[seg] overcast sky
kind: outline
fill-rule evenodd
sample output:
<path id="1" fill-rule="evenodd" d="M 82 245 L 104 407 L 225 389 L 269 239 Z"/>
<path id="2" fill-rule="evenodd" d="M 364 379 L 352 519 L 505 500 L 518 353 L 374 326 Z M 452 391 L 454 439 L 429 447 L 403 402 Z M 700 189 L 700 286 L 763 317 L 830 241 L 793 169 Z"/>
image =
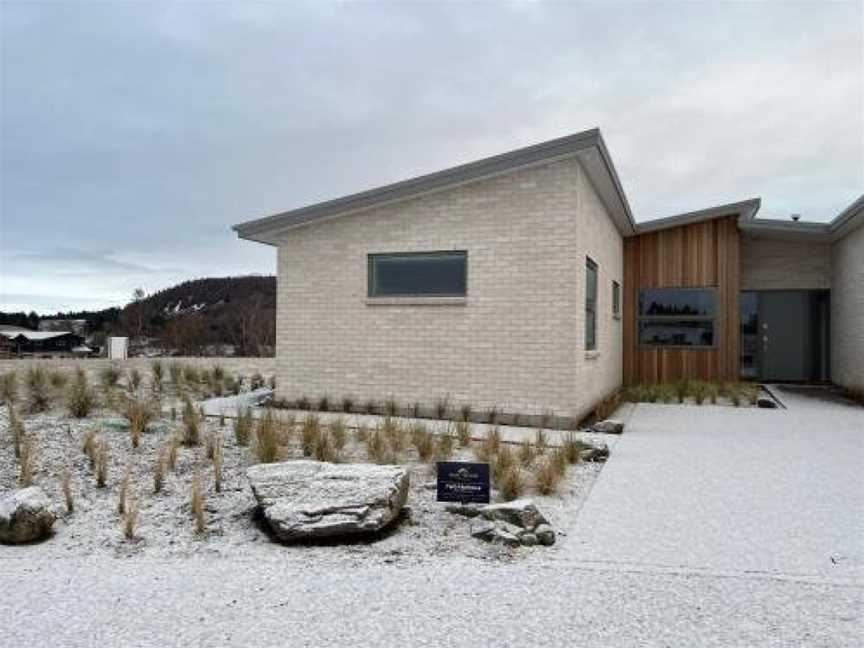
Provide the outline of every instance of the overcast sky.
<path id="1" fill-rule="evenodd" d="M 861 2 L 797 4 L 517 4 L 377 5 L 275 4 L 35 3 L 2 1 L 0 248 L 0 310 L 52 311 L 123 304 L 137 285 L 149 293 L 187 278 L 275 272 L 275 250 L 236 239 L 229 225 L 594 127 L 601 128 L 638 221 L 756 196 L 764 198 L 761 215 L 829 220 L 864 190 L 864 19 Z"/>

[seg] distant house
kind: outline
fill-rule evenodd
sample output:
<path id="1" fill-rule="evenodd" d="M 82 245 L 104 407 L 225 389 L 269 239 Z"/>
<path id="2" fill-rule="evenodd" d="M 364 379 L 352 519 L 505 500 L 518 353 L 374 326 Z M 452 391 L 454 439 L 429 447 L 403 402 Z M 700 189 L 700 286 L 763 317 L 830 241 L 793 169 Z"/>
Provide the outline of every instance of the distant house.
<path id="1" fill-rule="evenodd" d="M 829 223 L 756 219 L 760 201 L 752 199 L 637 224 L 599 130 L 592 130 L 379 188 L 236 225 L 238 236 L 278 247 L 277 395 L 282 398 L 351 396 L 356 402 L 393 398 L 405 404 L 448 399 L 449 404 L 524 414 L 547 412 L 578 419 L 623 384 L 691 379 L 730 381 L 742 379 L 834 382 L 848 386 L 864 384 L 864 195 Z"/>
<path id="2" fill-rule="evenodd" d="M 84 343 L 83 337 L 70 332 L 57 332 L 35 331 L 25 329 L 11 330 L 7 327 L 0 330 L 0 348 L 6 356 L 52 356 L 75 355 L 89 355 L 91 351 Z"/>

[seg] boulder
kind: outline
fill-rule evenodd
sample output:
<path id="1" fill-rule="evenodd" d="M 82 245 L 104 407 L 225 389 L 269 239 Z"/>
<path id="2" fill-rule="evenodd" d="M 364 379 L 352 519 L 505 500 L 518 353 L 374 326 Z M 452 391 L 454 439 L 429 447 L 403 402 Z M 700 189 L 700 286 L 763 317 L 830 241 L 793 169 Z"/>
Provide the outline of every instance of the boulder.
<path id="1" fill-rule="evenodd" d="M 506 523 L 497 523 L 484 521 L 477 524 L 473 525 L 471 529 L 471 536 L 489 542 L 503 544 L 509 546 L 517 546 L 522 543 L 518 534 L 518 529 Z"/>
<path id="2" fill-rule="evenodd" d="M 275 537 L 286 542 L 311 540 L 373 533 L 381 530 L 397 517 L 405 504 L 409 485 L 409 473 L 404 467 L 389 465 L 355 464 L 336 464 L 307 460 L 254 465 L 246 470 L 253 494 Z"/>
<path id="3" fill-rule="evenodd" d="M 0 497 L 0 543 L 13 544 L 28 542 L 44 538 L 49 534 L 56 517 L 51 510 L 51 503 L 40 487 L 29 487 L 12 491 Z"/>
<path id="4" fill-rule="evenodd" d="M 624 429 L 624 423 L 620 421 L 612 419 L 609 419 L 597 422 L 592 426 L 591 430 L 596 433 L 615 434 L 622 434 Z"/>
<path id="5" fill-rule="evenodd" d="M 598 446 L 593 446 L 580 452 L 580 457 L 582 461 L 589 462 L 604 462 L 608 459 L 609 453 L 608 445 L 602 444 Z"/>
<path id="6" fill-rule="evenodd" d="M 555 543 L 556 537 L 554 530 L 547 524 L 542 524 L 535 529 L 535 534 L 541 545 L 550 546 Z"/>

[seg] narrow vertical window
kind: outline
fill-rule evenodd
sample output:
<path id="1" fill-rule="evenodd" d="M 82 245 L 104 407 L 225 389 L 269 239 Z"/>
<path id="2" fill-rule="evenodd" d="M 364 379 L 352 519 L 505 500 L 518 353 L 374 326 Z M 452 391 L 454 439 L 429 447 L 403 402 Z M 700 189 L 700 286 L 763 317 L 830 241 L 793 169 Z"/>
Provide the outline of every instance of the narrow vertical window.
<path id="1" fill-rule="evenodd" d="M 621 314 L 620 305 L 620 284 L 616 281 L 612 280 L 612 314 L 615 319 L 620 318 Z"/>
<path id="2" fill-rule="evenodd" d="M 597 297 L 598 287 L 597 264 L 589 258 L 586 258 L 586 276 L 585 329 L 585 350 L 596 350 Z"/>

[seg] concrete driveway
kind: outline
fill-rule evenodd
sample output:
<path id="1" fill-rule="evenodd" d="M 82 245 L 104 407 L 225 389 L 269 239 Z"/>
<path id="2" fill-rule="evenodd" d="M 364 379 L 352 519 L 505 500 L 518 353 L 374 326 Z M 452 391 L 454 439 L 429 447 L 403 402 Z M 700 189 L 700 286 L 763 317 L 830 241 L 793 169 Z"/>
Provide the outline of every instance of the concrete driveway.
<path id="1" fill-rule="evenodd" d="M 861 586 L 864 557 L 864 409 L 820 396 L 821 391 L 774 391 L 787 408 L 773 410 L 645 404 L 634 406 L 627 428 L 574 525 L 564 553 L 571 559 L 610 565 L 734 575 L 749 574 Z"/>

